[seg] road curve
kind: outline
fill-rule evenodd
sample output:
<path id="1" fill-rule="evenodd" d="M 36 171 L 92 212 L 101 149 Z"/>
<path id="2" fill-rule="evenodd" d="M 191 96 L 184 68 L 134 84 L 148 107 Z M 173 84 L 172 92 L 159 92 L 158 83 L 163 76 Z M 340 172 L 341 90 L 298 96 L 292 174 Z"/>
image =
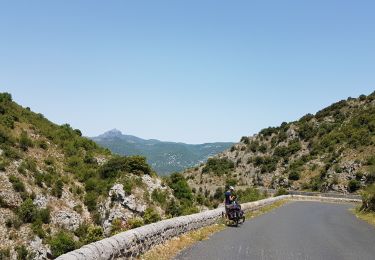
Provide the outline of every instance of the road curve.
<path id="1" fill-rule="evenodd" d="M 260 259 L 295 260 L 338 259 L 343 260 L 364 259 L 375 260 L 375 228 L 365 222 L 358 219 L 348 210 L 353 205 L 313 202 L 291 202 L 285 205 L 257 218 L 249 220 L 237 228 L 231 227 L 213 235 L 209 240 L 199 242 L 177 255 L 175 260 L 197 260 L 201 259 L 208 260 L 227 260 Z"/>

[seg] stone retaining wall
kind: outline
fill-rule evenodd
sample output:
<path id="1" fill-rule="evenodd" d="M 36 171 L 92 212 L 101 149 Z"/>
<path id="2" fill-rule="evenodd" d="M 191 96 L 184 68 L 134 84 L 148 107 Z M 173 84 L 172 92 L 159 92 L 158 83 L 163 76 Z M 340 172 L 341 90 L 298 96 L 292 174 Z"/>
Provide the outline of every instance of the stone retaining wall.
<path id="1" fill-rule="evenodd" d="M 117 258 L 130 259 L 135 258 L 148 250 L 154 246 L 163 243 L 172 238 L 193 230 L 213 224 L 222 216 L 223 208 L 220 208 L 190 215 L 178 217 L 161 221 L 124 232 L 102 240 L 86 245 L 81 248 L 60 256 L 56 259 L 63 260 L 98 259 L 113 259 Z M 311 201 L 334 202 L 342 202 L 346 203 L 351 202 L 358 202 L 361 200 L 353 199 L 311 196 L 293 195 L 284 195 L 258 201 L 241 204 L 243 211 L 252 211 L 273 203 L 280 200 L 286 199 Z"/>

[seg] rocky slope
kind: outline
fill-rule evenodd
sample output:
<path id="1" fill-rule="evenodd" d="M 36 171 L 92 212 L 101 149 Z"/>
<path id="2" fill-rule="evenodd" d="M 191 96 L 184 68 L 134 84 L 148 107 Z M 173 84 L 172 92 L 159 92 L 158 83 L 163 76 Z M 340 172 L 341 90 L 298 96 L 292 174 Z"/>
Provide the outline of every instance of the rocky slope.
<path id="1" fill-rule="evenodd" d="M 278 127 L 272 127 L 264 129 L 255 135 L 242 137 L 240 142 L 234 145 L 229 149 L 208 160 L 208 162 L 197 167 L 186 170 L 184 173 L 190 185 L 196 189 L 208 190 L 212 192 L 226 184 L 236 185 L 240 187 L 257 186 L 276 189 L 282 187 L 294 190 L 333 191 L 346 193 L 353 192 L 375 181 L 375 92 L 368 96 L 362 95 L 358 98 L 351 98 L 337 102 L 313 115 L 309 113 L 297 121 L 288 123 L 283 123 Z"/>
<path id="2" fill-rule="evenodd" d="M 111 154 L 108 150 L 99 147 L 92 141 L 81 136 L 81 132 L 66 125 L 57 125 L 44 118 L 42 114 L 36 114 L 28 108 L 24 108 L 13 102 L 10 94 L 0 92 L 0 259 L 42 259 L 51 258 L 85 244 L 124 230 L 160 220 L 162 218 L 183 213 L 172 211 L 180 206 L 179 199 L 174 197 L 174 191 L 156 175 L 143 157 L 138 156 L 122 157 Z"/>
<path id="3" fill-rule="evenodd" d="M 166 175 L 175 172 L 179 172 L 185 169 L 199 164 L 206 161 L 209 157 L 217 154 L 229 148 L 234 143 L 227 142 L 223 142 L 199 144 L 194 145 L 190 144 L 171 142 L 165 142 L 153 139 L 149 140 L 142 139 L 134 136 L 122 134 L 119 130 L 113 129 L 99 136 L 90 138 L 100 145 L 109 149 L 113 152 L 122 155 L 141 155 L 146 157 L 148 162 L 159 175 Z"/>

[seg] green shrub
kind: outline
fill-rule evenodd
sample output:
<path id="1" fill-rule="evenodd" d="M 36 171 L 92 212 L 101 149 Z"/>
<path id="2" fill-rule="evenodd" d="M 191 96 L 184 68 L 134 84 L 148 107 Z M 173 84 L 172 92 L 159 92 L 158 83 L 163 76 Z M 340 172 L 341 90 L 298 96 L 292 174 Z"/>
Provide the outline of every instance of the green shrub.
<path id="1" fill-rule="evenodd" d="M 277 197 L 275 196 L 287 195 L 290 193 L 284 188 L 281 188 L 277 189 L 277 190 L 274 196 Z"/>
<path id="2" fill-rule="evenodd" d="M 148 207 L 145 212 L 143 217 L 145 224 L 148 224 L 156 222 L 161 220 L 161 216 L 159 214 L 153 207 Z"/>
<path id="3" fill-rule="evenodd" d="M 21 163 L 20 167 L 22 167 L 34 173 L 38 172 L 37 171 L 37 167 L 35 159 L 31 158 L 27 158 Z"/>
<path id="4" fill-rule="evenodd" d="M 16 192 L 25 192 L 25 187 L 22 181 L 17 177 L 13 175 L 11 175 L 9 176 L 9 180 L 12 184 L 13 188 Z"/>
<path id="5" fill-rule="evenodd" d="M 258 150 L 259 144 L 259 142 L 257 141 L 252 141 L 254 142 L 250 142 L 248 149 L 254 153 Z"/>
<path id="6" fill-rule="evenodd" d="M 250 139 L 248 137 L 244 136 L 242 137 L 241 138 L 240 142 L 244 142 L 243 143 L 248 145 L 250 143 Z"/>
<path id="7" fill-rule="evenodd" d="M 44 229 L 43 231 L 42 222 L 40 219 L 37 219 L 37 220 L 33 222 L 31 226 L 33 233 L 41 238 L 45 238 L 46 235 Z"/>
<path id="8" fill-rule="evenodd" d="M 14 129 L 14 125 L 15 121 L 14 117 L 10 115 L 5 115 L 1 117 L 0 118 L 0 123 L 8 128 L 13 129 Z"/>
<path id="9" fill-rule="evenodd" d="M 38 213 L 36 206 L 34 205 L 32 200 L 29 198 L 24 201 L 18 209 L 17 212 L 20 219 L 25 223 L 30 223 L 34 221 L 37 217 L 37 213 Z"/>
<path id="10" fill-rule="evenodd" d="M 350 192 L 354 192 L 358 190 L 361 186 L 360 187 L 360 182 L 356 180 L 350 180 L 348 184 L 348 191 Z"/>
<path id="11" fill-rule="evenodd" d="M 373 165 L 370 169 L 370 172 L 367 174 L 366 179 L 366 184 L 370 184 L 375 183 L 375 168 Z"/>
<path id="12" fill-rule="evenodd" d="M 23 223 L 22 222 L 17 216 L 16 217 L 10 218 L 6 220 L 6 226 L 9 228 L 14 227 L 15 229 L 19 229 Z"/>
<path id="13" fill-rule="evenodd" d="M 95 226 L 91 225 L 93 226 L 89 226 L 87 230 L 87 234 L 84 241 L 85 241 L 86 245 L 87 244 L 98 241 L 102 239 L 103 239 L 103 228 L 99 226 Z"/>
<path id="14" fill-rule="evenodd" d="M 362 204 L 361 209 L 365 211 L 371 211 L 375 212 L 375 184 L 371 184 L 364 189 L 361 194 L 362 198 Z"/>
<path id="15" fill-rule="evenodd" d="M 269 128 L 262 129 L 260 132 L 260 134 L 266 137 L 278 132 L 278 129 L 274 127 L 267 127 Z"/>
<path id="16" fill-rule="evenodd" d="M 144 224 L 144 220 L 142 218 L 137 217 L 129 219 L 127 225 L 128 223 L 129 228 L 131 229 L 143 226 Z"/>
<path id="17" fill-rule="evenodd" d="M 288 179 L 291 180 L 298 180 L 300 179 L 300 175 L 298 171 L 291 171 L 288 176 Z"/>
<path id="18" fill-rule="evenodd" d="M 171 199 L 167 205 L 166 212 L 166 214 L 172 216 L 170 217 L 174 217 L 182 215 L 182 209 L 178 201 Z"/>
<path id="19" fill-rule="evenodd" d="M 267 150 L 267 146 L 264 144 L 263 144 L 259 146 L 259 150 L 261 153 L 265 153 Z"/>
<path id="20" fill-rule="evenodd" d="M 236 186 L 237 184 L 237 180 L 233 178 L 229 178 L 227 179 L 226 180 L 226 188 L 229 188 L 231 186 Z"/>
<path id="21" fill-rule="evenodd" d="M 5 157 L 8 157 L 6 158 L 17 160 L 21 158 L 21 155 L 15 148 L 7 146 L 6 146 L 2 147 L 2 148 L 4 152 Z"/>
<path id="22" fill-rule="evenodd" d="M 75 205 L 73 208 L 73 211 L 74 209 L 77 213 L 82 214 L 83 210 L 83 208 L 81 204 L 77 204 L 79 205 Z"/>
<path id="23" fill-rule="evenodd" d="M 38 217 L 41 221 L 42 223 L 46 224 L 50 223 L 50 208 L 46 208 L 44 209 L 39 209 L 38 212 Z"/>
<path id="24" fill-rule="evenodd" d="M 42 140 L 38 142 L 38 147 L 44 150 L 47 150 L 48 149 L 48 145 L 46 141 Z"/>
<path id="25" fill-rule="evenodd" d="M 150 166 L 146 163 L 146 158 L 142 156 L 130 156 L 128 157 L 117 157 L 110 159 L 106 164 L 102 165 L 99 171 L 102 178 L 113 178 L 117 177 L 120 172 L 139 174 L 151 174 L 151 170 Z"/>
<path id="26" fill-rule="evenodd" d="M 51 251 L 53 257 L 57 257 L 63 254 L 73 250 L 76 248 L 76 244 L 74 240 L 73 235 L 65 231 L 61 231 L 56 234 L 56 235 L 52 237 L 50 241 Z"/>
<path id="27" fill-rule="evenodd" d="M 202 170 L 202 173 L 213 173 L 220 176 L 226 174 L 230 173 L 234 168 L 234 164 L 232 161 L 225 158 L 218 159 L 216 158 L 209 158 L 206 164 Z"/>
<path id="28" fill-rule="evenodd" d="M 247 188 L 244 190 L 238 190 L 236 193 L 237 196 L 240 203 L 244 203 L 254 201 L 260 200 L 260 199 L 264 198 L 262 194 L 260 193 L 258 189 L 252 188 Z"/>
<path id="29" fill-rule="evenodd" d="M 167 199 L 168 195 L 167 191 L 163 191 L 159 189 L 154 189 L 151 195 L 152 200 L 156 202 L 162 206 L 165 206 Z"/>
<path id="30" fill-rule="evenodd" d="M 124 230 L 124 226 L 121 219 L 120 218 L 116 218 L 112 221 L 111 226 L 111 235 L 113 235 L 117 234 L 123 230 Z"/>
<path id="31" fill-rule="evenodd" d="M 97 194 L 94 192 L 87 192 L 84 199 L 84 202 L 90 212 L 95 210 L 97 206 Z"/>
<path id="32" fill-rule="evenodd" d="M 27 151 L 29 147 L 33 147 L 33 143 L 31 139 L 28 136 L 26 131 L 22 131 L 20 137 L 19 141 L 20 147 L 23 151 Z"/>
<path id="33" fill-rule="evenodd" d="M 8 248 L 1 248 L 0 251 L 0 259 L 5 260 L 10 259 L 10 249 Z"/>
<path id="34" fill-rule="evenodd" d="M 174 196 L 179 199 L 183 199 L 190 200 L 190 202 L 193 198 L 193 195 L 191 190 L 186 180 L 182 174 L 178 173 L 174 173 L 170 175 L 168 179 L 168 183 L 169 187 L 173 190 Z"/>
<path id="35" fill-rule="evenodd" d="M 17 246 L 15 249 L 15 250 L 17 254 L 17 260 L 23 260 L 28 259 L 29 255 L 29 253 L 27 249 L 24 245 L 20 246 Z"/>
<path id="36" fill-rule="evenodd" d="M 218 187 L 215 191 L 215 192 L 213 196 L 213 198 L 217 200 L 222 201 L 224 200 L 224 189 L 222 187 Z"/>
<path id="37" fill-rule="evenodd" d="M 0 93 L 0 101 L 1 103 L 5 103 L 12 102 L 12 97 L 10 93 L 4 92 L 2 93 Z"/>
<path id="38" fill-rule="evenodd" d="M 53 188 L 52 189 L 52 195 L 57 196 L 55 197 L 61 198 L 63 190 L 63 185 L 64 187 L 63 181 L 60 179 L 58 179 L 55 183 Z"/>
<path id="39" fill-rule="evenodd" d="M 8 203 L 4 200 L 2 196 L 0 196 L 0 207 L 3 208 L 8 208 L 9 207 Z"/>

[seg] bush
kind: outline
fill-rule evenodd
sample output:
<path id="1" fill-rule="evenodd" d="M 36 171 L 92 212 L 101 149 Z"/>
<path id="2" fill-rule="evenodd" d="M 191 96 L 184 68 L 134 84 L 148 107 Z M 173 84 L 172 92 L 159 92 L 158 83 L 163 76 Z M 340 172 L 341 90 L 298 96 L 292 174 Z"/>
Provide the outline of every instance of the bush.
<path id="1" fill-rule="evenodd" d="M 23 132 L 21 133 L 19 141 L 20 147 L 23 151 L 27 151 L 29 147 L 33 147 L 33 143 L 31 139 L 29 139 L 27 133 L 25 131 L 21 131 Z"/>
<path id="2" fill-rule="evenodd" d="M 8 248 L 3 248 L 1 249 L 0 250 L 0 259 L 5 259 L 3 260 L 7 259 L 10 259 L 10 249 Z"/>
<path id="3" fill-rule="evenodd" d="M 8 208 L 9 207 L 8 203 L 4 200 L 2 196 L 0 196 L 0 208 Z"/>
<path id="4" fill-rule="evenodd" d="M 25 187 L 22 181 L 17 177 L 13 175 L 11 175 L 9 176 L 9 180 L 12 184 L 13 188 L 16 192 L 25 192 Z"/>
<path id="5" fill-rule="evenodd" d="M 166 191 L 163 191 L 159 189 L 154 189 L 151 195 L 152 200 L 156 202 L 162 206 L 164 206 L 166 203 L 168 195 Z"/>
<path id="6" fill-rule="evenodd" d="M 27 249 L 24 245 L 20 246 L 17 246 L 15 249 L 15 250 L 17 253 L 17 260 L 23 260 L 28 259 L 29 253 Z"/>
<path id="7" fill-rule="evenodd" d="M 299 172 L 295 171 L 291 171 L 288 176 L 288 179 L 291 180 L 298 180 L 300 179 L 300 175 Z"/>
<path id="8" fill-rule="evenodd" d="M 10 93 L 4 92 L 2 93 L 0 93 L 0 101 L 1 103 L 5 102 L 4 103 L 8 102 L 12 102 L 12 97 Z"/>
<path id="9" fill-rule="evenodd" d="M 87 244 L 98 241 L 102 239 L 103 239 L 103 228 L 99 226 L 89 226 L 87 230 L 87 232 L 86 236 L 84 240 L 85 244 Z"/>
<path id="10" fill-rule="evenodd" d="M 130 229 L 131 229 L 143 226 L 144 224 L 144 220 L 142 218 L 136 217 L 128 220 L 128 225 Z"/>
<path id="11" fill-rule="evenodd" d="M 38 213 L 38 217 L 41 221 L 42 222 L 45 224 L 51 223 L 50 222 L 50 209 L 48 208 L 44 208 L 46 209 L 39 209 Z"/>
<path id="12" fill-rule="evenodd" d="M 63 190 L 63 185 L 64 187 L 63 181 L 60 179 L 58 179 L 55 184 L 52 190 L 52 194 L 57 197 L 60 198 L 61 198 Z"/>
<path id="13" fill-rule="evenodd" d="M 362 198 L 362 203 L 361 210 L 368 211 L 374 211 L 375 213 L 375 184 L 371 184 L 373 185 L 370 185 L 363 190 L 361 194 Z"/>
<path id="14" fill-rule="evenodd" d="M 14 129 L 14 121 L 15 123 L 14 117 L 9 115 L 6 115 L 0 118 L 1 119 L 0 123 L 5 126 L 11 129 Z"/>
<path id="15" fill-rule="evenodd" d="M 178 173 L 174 173 L 168 177 L 168 184 L 169 186 L 173 191 L 175 197 L 179 199 L 183 199 L 190 200 L 190 202 L 193 198 L 193 195 L 191 190 L 186 180 L 182 174 Z"/>
<path id="16" fill-rule="evenodd" d="M 171 216 L 172 217 L 176 217 L 182 215 L 182 209 L 180 205 L 176 200 L 172 199 L 171 199 L 167 206 L 166 210 L 166 214 Z"/>
<path id="17" fill-rule="evenodd" d="M 353 192 L 357 191 L 360 187 L 360 182 L 356 180 L 350 180 L 348 184 L 348 190 L 349 192 Z"/>
<path id="18" fill-rule="evenodd" d="M 233 178 L 228 178 L 226 181 L 226 188 L 229 188 L 231 186 L 236 186 L 237 184 L 237 180 Z"/>
<path id="19" fill-rule="evenodd" d="M 248 137 L 245 136 L 241 137 L 240 143 L 241 142 L 248 145 L 250 143 L 250 139 Z"/>
<path id="20" fill-rule="evenodd" d="M 222 187 L 218 187 L 215 192 L 213 198 L 217 200 L 222 201 L 224 200 L 224 189 Z"/>
<path id="21" fill-rule="evenodd" d="M 36 206 L 34 205 L 32 200 L 29 198 L 25 200 L 18 209 L 17 212 L 17 214 L 21 220 L 25 223 L 30 223 L 36 220 L 38 215 L 38 211 Z"/>
<path id="22" fill-rule="evenodd" d="M 94 192 L 87 192 L 84 199 L 84 202 L 90 212 L 95 210 L 97 206 L 97 194 Z"/>
<path id="23" fill-rule="evenodd" d="M 247 188 L 244 190 L 240 190 L 236 192 L 236 194 L 238 197 L 239 202 L 242 203 L 254 201 L 259 200 L 263 198 L 262 194 L 260 194 L 259 190 L 254 188 Z"/>
<path id="24" fill-rule="evenodd" d="M 57 257 L 63 254 L 73 250 L 76 248 L 76 244 L 74 240 L 73 235 L 65 231 L 59 231 L 55 236 L 51 238 L 50 242 L 51 250 L 53 257 Z"/>
<path id="25" fill-rule="evenodd" d="M 206 164 L 202 170 L 202 173 L 210 173 L 210 172 L 220 176 L 226 174 L 230 173 L 234 168 L 234 164 L 232 161 L 225 158 L 218 159 L 216 158 L 209 158 Z"/>
<path id="26" fill-rule="evenodd" d="M 158 214 L 154 208 L 150 207 L 148 208 L 147 208 L 145 212 L 143 217 L 145 224 L 148 224 L 156 222 L 161 220 L 161 218 L 159 214 Z"/>
<path id="27" fill-rule="evenodd" d="M 113 219 L 113 220 L 111 224 L 111 235 L 113 235 L 117 234 L 122 231 L 124 227 L 122 222 L 121 218 L 117 218 Z"/>
<path id="28" fill-rule="evenodd" d="M 288 195 L 289 194 L 287 190 L 284 188 L 279 188 L 276 192 L 274 196 L 277 197 L 275 196 Z"/>
<path id="29" fill-rule="evenodd" d="M 372 167 L 366 177 L 366 183 L 369 184 L 375 183 L 375 167 Z"/>
<path id="30" fill-rule="evenodd" d="M 146 158 L 142 156 L 130 156 L 128 157 L 116 157 L 111 159 L 101 167 L 99 171 L 102 178 L 113 178 L 117 177 L 120 172 L 125 172 L 137 174 L 151 174 L 151 170 L 150 166 L 146 163 Z"/>

